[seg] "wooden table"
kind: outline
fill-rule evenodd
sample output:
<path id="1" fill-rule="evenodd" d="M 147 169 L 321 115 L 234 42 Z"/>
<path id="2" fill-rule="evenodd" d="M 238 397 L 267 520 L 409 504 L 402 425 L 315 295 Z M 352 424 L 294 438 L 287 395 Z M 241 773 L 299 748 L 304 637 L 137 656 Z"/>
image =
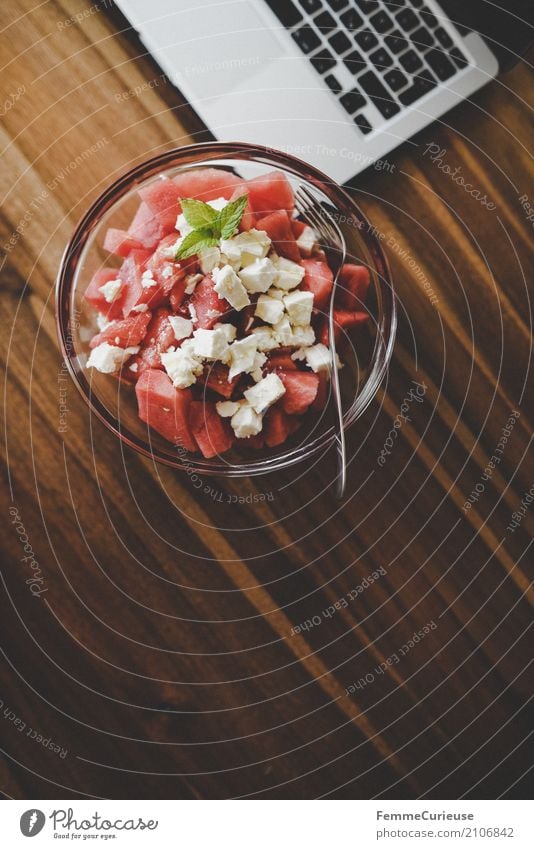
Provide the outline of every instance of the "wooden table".
<path id="1" fill-rule="evenodd" d="M 356 199 L 386 237 L 400 303 L 400 327 L 387 385 L 348 436 L 351 461 L 347 499 L 340 507 L 329 492 L 334 456 L 283 475 L 245 481 L 210 480 L 199 490 L 191 480 L 127 451 L 95 420 L 71 385 L 63 392 L 53 313 L 54 278 L 63 247 L 77 218 L 110 180 L 149 156 L 202 137 L 198 119 L 165 80 L 117 13 L 83 0 L 6 0 L 2 7 L 2 217 L 4 326 L 2 356 L 7 369 L 4 498 L 0 788 L 8 798 L 315 798 L 520 797 L 528 792 L 532 693 L 529 543 L 533 526 L 532 467 L 527 461 L 533 424 L 528 389 L 531 342 L 532 221 L 526 203 L 534 205 L 529 126 L 533 77 L 523 62 L 390 156 L 394 171 L 369 170 L 357 182 Z M 69 408 L 63 433 L 59 423 L 61 401 Z M 382 466 L 376 457 L 389 444 Z"/>

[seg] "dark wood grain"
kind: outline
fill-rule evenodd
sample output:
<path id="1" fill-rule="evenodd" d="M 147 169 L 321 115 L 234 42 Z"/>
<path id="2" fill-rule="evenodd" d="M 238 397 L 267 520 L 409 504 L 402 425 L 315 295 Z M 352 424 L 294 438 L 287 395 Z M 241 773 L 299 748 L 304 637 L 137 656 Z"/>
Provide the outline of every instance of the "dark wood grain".
<path id="1" fill-rule="evenodd" d="M 0 788 L 10 798 L 222 798 L 517 797 L 525 795 L 531 777 L 532 505 L 513 532 L 508 526 L 534 480 L 528 452 L 532 433 L 531 329 L 532 232 L 519 198 L 532 190 L 532 72 L 525 61 L 388 157 L 394 172 L 369 171 L 359 177 L 353 193 L 375 226 L 384 233 L 400 303 L 400 327 L 390 374 L 377 399 L 347 436 L 351 458 L 348 497 L 340 507 L 329 493 L 334 457 L 275 476 L 243 481 L 205 480 L 200 490 L 187 478 L 122 449 L 69 386 L 67 431 L 58 432 L 60 363 L 53 316 L 54 275 L 74 222 L 109 181 L 147 156 L 202 137 L 202 127 L 116 13 L 79 0 L 41 3 L 7 1 L 3 4 L 1 101 L 22 92 L 1 118 L 3 361 L 5 372 L 4 498 Z M 426 385 L 423 402 L 413 404 L 383 468 L 376 460 L 413 381 Z M 445 149 L 444 160 L 497 206 L 488 211 L 424 153 L 431 142 Z M 513 410 L 520 414 L 478 501 L 466 512 L 462 506 L 482 478 Z M 42 596 L 32 597 L 20 534 L 25 532 L 42 573 Z M 378 579 L 329 618 L 322 613 L 378 569 Z M 105 144 L 76 169 L 68 164 L 101 138 Z M 63 757 L 28 735 L 30 727 L 68 752 Z M 429 622 L 436 625 L 404 655 L 401 647 Z M 158 82 L 126 100 L 115 97 L 149 80 Z M 296 634 L 293 627 L 316 617 L 321 623 Z M 432 302 L 413 264 L 418 264 L 434 294 Z M 82 23 L 65 26 L 68 17 L 86 11 Z"/>

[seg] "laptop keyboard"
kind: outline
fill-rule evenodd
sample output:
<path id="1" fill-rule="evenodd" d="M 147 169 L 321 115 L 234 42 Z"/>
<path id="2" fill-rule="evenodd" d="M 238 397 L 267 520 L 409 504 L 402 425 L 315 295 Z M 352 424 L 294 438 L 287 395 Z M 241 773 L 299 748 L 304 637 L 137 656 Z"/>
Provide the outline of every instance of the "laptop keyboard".
<path id="1" fill-rule="evenodd" d="M 456 42 L 424 0 L 265 0 L 338 100 L 361 133 L 366 135 L 460 72 L 468 65 L 468 60 L 460 48 L 461 39 Z M 371 103 L 377 110 L 371 119 L 362 113 Z"/>

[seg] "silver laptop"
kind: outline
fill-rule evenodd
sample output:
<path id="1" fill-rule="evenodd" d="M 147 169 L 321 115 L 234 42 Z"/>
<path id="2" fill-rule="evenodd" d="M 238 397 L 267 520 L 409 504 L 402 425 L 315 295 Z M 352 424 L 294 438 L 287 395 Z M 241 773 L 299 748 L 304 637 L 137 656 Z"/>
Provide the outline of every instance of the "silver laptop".
<path id="1" fill-rule="evenodd" d="M 217 140 L 258 143 L 286 151 L 313 164 L 336 181 L 344 183 L 436 119 L 493 78 L 499 70 L 499 60 L 489 41 L 445 12 L 445 0 L 439 5 L 433 0 L 149 0 L 115 0 L 171 82 L 180 89 Z M 480 12 L 493 5 L 469 0 Z"/>

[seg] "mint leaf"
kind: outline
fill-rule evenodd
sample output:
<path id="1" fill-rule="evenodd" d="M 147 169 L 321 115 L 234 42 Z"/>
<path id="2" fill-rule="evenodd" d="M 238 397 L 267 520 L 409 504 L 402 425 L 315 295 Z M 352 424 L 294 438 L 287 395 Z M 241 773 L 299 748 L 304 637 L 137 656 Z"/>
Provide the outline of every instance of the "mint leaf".
<path id="1" fill-rule="evenodd" d="M 240 222 L 248 201 L 248 195 L 244 195 L 230 202 L 219 212 L 214 226 L 220 228 L 221 238 L 228 239 L 232 237 Z"/>
<path id="2" fill-rule="evenodd" d="M 219 213 L 208 204 L 196 199 L 188 198 L 182 198 L 180 202 L 184 216 L 190 227 L 197 229 L 212 228 Z"/>
<path id="3" fill-rule="evenodd" d="M 186 259 L 196 254 L 202 249 L 218 245 L 219 240 L 214 236 L 211 230 L 205 228 L 191 231 L 183 240 L 175 256 L 175 260 Z"/>

